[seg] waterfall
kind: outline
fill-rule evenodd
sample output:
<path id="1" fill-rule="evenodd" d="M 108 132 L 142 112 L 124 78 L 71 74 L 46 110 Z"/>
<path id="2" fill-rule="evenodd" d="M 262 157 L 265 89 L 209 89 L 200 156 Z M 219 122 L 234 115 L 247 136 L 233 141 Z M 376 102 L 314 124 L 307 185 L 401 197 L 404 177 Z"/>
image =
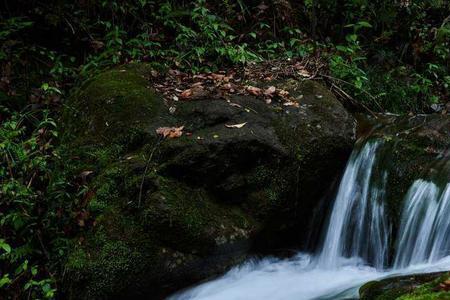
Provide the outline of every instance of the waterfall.
<path id="1" fill-rule="evenodd" d="M 432 263 L 450 254 L 450 182 L 442 192 L 435 183 L 417 179 L 411 187 L 406 197 L 402 215 L 402 219 L 397 242 L 397 250 L 394 264 L 394 268 L 404 268 L 408 266 L 423 263 Z"/>
<path id="2" fill-rule="evenodd" d="M 350 158 L 341 182 L 332 211 L 322 250 L 318 260 L 321 267 L 331 268 L 340 266 L 343 257 L 359 258 L 363 261 L 370 262 L 377 268 L 383 268 L 386 264 L 388 256 L 389 228 L 386 217 L 384 203 L 384 195 L 387 173 L 383 172 L 380 185 L 372 177 L 376 175 L 373 170 L 377 163 L 377 151 L 380 147 L 381 141 L 367 142 L 360 151 L 354 151 Z"/>
<path id="3" fill-rule="evenodd" d="M 408 274 L 412 272 L 430 272 L 450 269 L 450 181 L 443 187 L 431 181 L 426 181 L 419 178 L 412 184 L 404 198 L 400 221 L 394 253 L 390 253 L 392 234 L 386 210 L 387 201 L 385 192 L 389 174 L 385 166 L 389 163 L 390 149 L 380 140 L 371 140 L 353 151 L 342 178 L 326 227 L 323 231 L 323 241 L 317 253 L 300 253 L 289 259 L 266 258 L 261 260 L 251 260 L 231 270 L 222 277 L 169 297 L 178 300 L 230 300 L 269 299 L 273 300 L 342 299 L 357 298 L 359 286 L 368 281 L 382 278 L 395 274 Z M 387 262 L 390 256 L 394 257 L 392 266 Z"/>

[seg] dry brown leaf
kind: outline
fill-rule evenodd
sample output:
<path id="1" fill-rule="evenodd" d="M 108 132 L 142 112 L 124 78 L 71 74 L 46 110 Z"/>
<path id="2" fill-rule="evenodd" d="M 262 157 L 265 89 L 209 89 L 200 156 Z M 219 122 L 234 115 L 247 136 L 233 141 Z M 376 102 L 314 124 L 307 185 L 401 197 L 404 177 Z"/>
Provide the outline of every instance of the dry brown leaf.
<path id="1" fill-rule="evenodd" d="M 262 3 L 257 6 L 257 7 L 260 11 L 264 11 L 268 9 L 270 7 L 263 3 L 262 1 Z"/>
<path id="2" fill-rule="evenodd" d="M 183 132 L 184 126 L 179 126 L 181 127 L 161 127 L 155 130 L 158 135 L 162 135 L 165 138 L 177 138 L 182 136 Z"/>
<path id="3" fill-rule="evenodd" d="M 83 183 L 87 183 L 88 176 L 92 174 L 94 172 L 90 170 L 87 170 L 82 172 L 81 171 L 80 176 L 81 178 Z"/>
<path id="4" fill-rule="evenodd" d="M 177 76 L 181 74 L 182 73 L 178 70 L 170 69 L 168 72 L 169 74 L 173 76 Z"/>
<path id="5" fill-rule="evenodd" d="M 192 89 L 187 89 L 183 91 L 180 95 L 181 98 L 187 99 L 191 97 L 192 95 Z"/>
<path id="6" fill-rule="evenodd" d="M 258 96 L 262 94 L 262 90 L 260 88 L 252 86 L 247 86 L 246 89 L 249 93 L 253 95 Z"/>
<path id="7" fill-rule="evenodd" d="M 285 90 L 278 90 L 278 95 L 281 97 L 285 97 L 289 96 L 289 92 Z"/>
<path id="8" fill-rule="evenodd" d="M 151 73 L 152 77 L 158 77 L 159 75 L 159 73 L 157 71 L 153 70 L 151 70 Z"/>
<path id="9" fill-rule="evenodd" d="M 241 128 L 243 127 L 248 123 L 246 122 L 238 124 L 226 124 L 224 125 L 228 128 Z"/>
<path id="10" fill-rule="evenodd" d="M 105 45 L 103 42 L 96 40 L 92 40 L 90 43 L 92 48 L 97 51 L 98 50 L 102 49 Z"/>
<path id="11" fill-rule="evenodd" d="M 196 83 L 192 84 L 191 88 L 198 87 L 198 86 L 202 86 L 203 84 L 204 83 L 200 81 L 198 82 L 194 82 Z"/>
<path id="12" fill-rule="evenodd" d="M 203 80 L 208 79 L 206 78 L 208 77 L 203 74 L 196 74 L 198 75 L 194 75 L 193 78 L 196 79 L 201 79 Z"/>
<path id="13" fill-rule="evenodd" d="M 272 96 L 275 92 L 276 91 L 276 87 L 272 86 L 268 87 L 264 92 L 264 95 L 268 96 Z"/>
<path id="14" fill-rule="evenodd" d="M 221 88 L 227 90 L 232 90 L 233 88 L 233 87 L 231 83 L 227 83 L 223 85 L 222 84 Z"/>
<path id="15" fill-rule="evenodd" d="M 230 102 L 229 105 L 232 106 L 240 108 L 242 108 L 242 106 L 241 105 L 236 103 Z"/>
<path id="16" fill-rule="evenodd" d="M 285 106 L 293 106 L 298 108 L 299 107 L 299 103 L 297 102 L 291 101 L 289 101 L 282 104 Z"/>
<path id="17" fill-rule="evenodd" d="M 211 79 L 212 79 L 216 81 L 223 81 L 225 77 L 225 76 L 226 75 L 213 73 L 210 75 Z"/>
<path id="18" fill-rule="evenodd" d="M 87 171 L 84 171 L 80 173 L 80 177 L 84 177 L 85 178 L 94 172 L 90 170 L 85 170 Z"/>
<path id="19" fill-rule="evenodd" d="M 308 71 L 304 69 L 300 69 L 298 72 L 299 75 L 303 77 L 307 78 L 311 77 L 311 75 Z"/>

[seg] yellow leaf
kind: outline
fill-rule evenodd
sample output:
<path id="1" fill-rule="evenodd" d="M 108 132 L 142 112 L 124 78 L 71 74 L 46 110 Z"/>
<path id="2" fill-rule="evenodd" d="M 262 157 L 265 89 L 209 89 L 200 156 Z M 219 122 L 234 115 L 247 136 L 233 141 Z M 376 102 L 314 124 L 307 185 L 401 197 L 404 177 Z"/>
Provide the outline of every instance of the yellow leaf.
<path id="1" fill-rule="evenodd" d="M 246 122 L 238 124 L 226 124 L 224 125 L 228 128 L 241 128 L 243 127 L 248 123 Z"/>

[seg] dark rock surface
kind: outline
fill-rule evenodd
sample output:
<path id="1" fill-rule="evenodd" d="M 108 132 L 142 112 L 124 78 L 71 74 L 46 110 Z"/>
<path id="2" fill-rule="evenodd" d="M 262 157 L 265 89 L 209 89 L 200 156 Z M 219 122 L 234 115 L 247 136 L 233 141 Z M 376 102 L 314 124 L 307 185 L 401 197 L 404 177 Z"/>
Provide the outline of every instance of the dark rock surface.
<path id="1" fill-rule="evenodd" d="M 329 183 L 341 173 L 354 142 L 355 120 L 327 89 L 317 82 L 289 80 L 275 84 L 297 98 L 298 106 L 285 106 L 280 103 L 268 104 L 254 96 L 236 95 L 227 100 L 207 99 L 178 102 L 174 113 L 170 113 L 162 98 L 153 92 L 147 80 L 151 70 L 146 64 L 124 66 L 101 74 L 84 85 L 71 99 L 65 112 L 67 142 L 82 163 L 81 169 L 95 171 L 89 186 L 91 193 L 86 209 L 92 220 L 92 225 L 86 233 L 74 242 L 73 250 L 66 265 L 65 291 L 68 299 L 111 299 L 160 297 L 169 292 L 223 272 L 255 251 L 298 244 L 303 234 L 307 233 L 312 210 L 329 187 Z M 155 133 L 158 127 L 184 126 L 182 137 L 164 140 Z M 230 128 L 225 125 L 243 124 L 242 128 Z"/>
<path id="2" fill-rule="evenodd" d="M 436 272 L 438 273 L 419 274 L 415 274 L 388 278 L 377 281 L 372 281 L 364 285 L 359 289 L 361 300 L 394 300 L 398 299 L 407 300 L 430 299 L 450 299 L 450 294 L 444 283 L 450 278 L 448 272 Z"/>

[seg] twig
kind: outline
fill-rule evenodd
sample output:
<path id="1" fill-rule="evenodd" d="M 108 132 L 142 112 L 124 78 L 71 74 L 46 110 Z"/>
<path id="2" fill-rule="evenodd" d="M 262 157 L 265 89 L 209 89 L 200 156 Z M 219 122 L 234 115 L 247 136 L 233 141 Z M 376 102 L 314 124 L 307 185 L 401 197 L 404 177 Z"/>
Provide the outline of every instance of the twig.
<path id="1" fill-rule="evenodd" d="M 150 155 L 146 163 L 140 186 L 138 200 L 138 208 L 140 208 L 141 204 L 143 188 L 145 180 L 146 175 L 151 161 L 154 153 L 156 149 L 160 142 L 161 142 L 162 138 L 158 138 L 158 139 L 150 154 Z"/>
<path id="2" fill-rule="evenodd" d="M 37 236 L 41 246 L 42 250 L 43 250 L 44 254 L 49 261 L 50 258 L 48 252 L 45 247 L 42 240 L 39 229 L 37 232 Z"/>
<path id="3" fill-rule="evenodd" d="M 72 34 L 75 34 L 75 32 L 74 28 L 67 18 L 65 16 L 64 19 L 70 28 L 72 32 Z"/>
<path id="4" fill-rule="evenodd" d="M 365 109 L 373 116 L 377 119 L 378 119 L 377 115 L 364 104 L 356 101 L 347 93 L 338 86 L 336 84 L 332 83 L 332 87 L 336 88 L 338 91 L 353 102 L 358 104 L 362 106 Z"/>
<path id="5" fill-rule="evenodd" d="M 32 176 L 27 185 L 27 188 L 30 188 L 31 185 L 37 173 L 38 172 L 34 172 Z"/>
<path id="6" fill-rule="evenodd" d="M 355 85 L 349 82 L 342 79 L 341 79 L 331 76 L 323 74 L 321 74 L 319 75 L 328 78 L 332 80 L 339 81 L 348 85 L 355 87 Z M 374 96 L 365 90 L 362 89 L 361 91 L 371 98 L 377 105 L 382 111 L 383 109 L 381 105 L 380 105 Z"/>

